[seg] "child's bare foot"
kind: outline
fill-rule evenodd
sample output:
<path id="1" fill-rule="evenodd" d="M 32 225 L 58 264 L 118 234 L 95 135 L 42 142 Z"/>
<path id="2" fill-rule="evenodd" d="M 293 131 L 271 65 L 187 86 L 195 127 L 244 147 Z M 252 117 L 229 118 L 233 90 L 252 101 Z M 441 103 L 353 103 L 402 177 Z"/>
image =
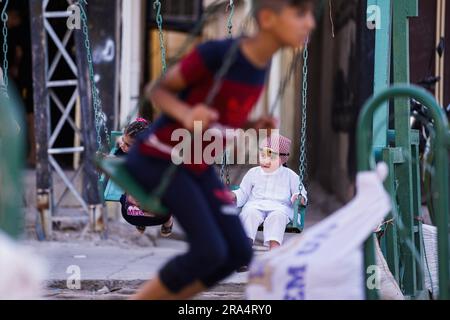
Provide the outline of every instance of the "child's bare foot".
<path id="1" fill-rule="evenodd" d="M 161 226 L 161 230 L 160 232 L 161 236 L 165 238 L 169 237 L 172 233 L 173 223 L 173 219 L 171 216 L 170 218 L 166 223 Z"/>

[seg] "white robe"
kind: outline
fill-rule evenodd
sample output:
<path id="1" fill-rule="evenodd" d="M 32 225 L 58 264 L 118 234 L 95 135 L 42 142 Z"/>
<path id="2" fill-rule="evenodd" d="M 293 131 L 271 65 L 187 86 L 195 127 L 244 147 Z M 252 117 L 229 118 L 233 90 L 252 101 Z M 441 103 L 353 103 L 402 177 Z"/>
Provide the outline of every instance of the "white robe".
<path id="1" fill-rule="evenodd" d="M 295 172 L 288 168 L 282 166 L 272 173 L 267 173 L 259 166 L 249 170 L 243 179 L 239 189 L 234 191 L 237 201 L 237 207 L 242 208 L 240 217 L 247 235 L 250 239 L 254 240 L 259 226 L 264 223 L 264 241 L 266 244 L 270 241 L 276 241 L 281 244 L 283 240 L 285 228 L 288 223 L 293 220 L 294 209 L 291 200 L 292 196 L 299 193 L 299 188 L 300 184 L 299 177 Z M 302 196 L 307 202 L 307 190 L 302 186 Z"/>

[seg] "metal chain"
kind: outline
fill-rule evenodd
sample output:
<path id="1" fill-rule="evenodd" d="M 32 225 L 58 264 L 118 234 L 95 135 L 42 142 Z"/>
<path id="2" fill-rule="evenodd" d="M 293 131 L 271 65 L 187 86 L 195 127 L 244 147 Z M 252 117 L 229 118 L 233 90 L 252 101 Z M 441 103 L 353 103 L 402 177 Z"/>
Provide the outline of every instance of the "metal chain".
<path id="1" fill-rule="evenodd" d="M 224 181 L 225 172 L 226 162 L 226 155 L 224 152 L 222 159 L 222 163 L 220 172 L 220 176 L 223 183 Z"/>
<path id="2" fill-rule="evenodd" d="M 221 169 L 221 179 L 225 185 L 226 184 L 228 187 L 231 183 L 230 174 L 229 170 L 228 159 L 228 153 L 226 150 L 223 155 L 223 157 Z"/>
<path id="3" fill-rule="evenodd" d="M 96 85 L 95 80 L 92 55 L 91 47 L 89 37 L 88 23 L 88 19 L 86 13 L 85 6 L 87 6 L 87 0 L 80 0 L 79 4 L 81 15 L 82 23 L 83 25 L 82 30 L 84 35 L 88 66 L 89 68 L 89 75 L 91 84 L 91 88 L 94 111 L 95 119 L 95 125 L 97 137 L 97 146 L 99 151 L 103 149 L 104 153 L 109 151 L 110 141 L 109 133 L 107 127 L 107 118 L 105 114 L 102 109 L 102 104 L 101 99 L 99 95 L 99 91 Z M 102 142 L 101 131 L 102 127 L 106 140 L 106 146 L 104 146 Z"/>
<path id="4" fill-rule="evenodd" d="M 221 178 L 224 184 L 228 186 L 231 184 L 230 179 L 229 167 L 227 159 L 228 158 L 228 154 L 226 150 L 225 151 L 223 155 L 223 159 L 221 169 Z M 228 37 L 231 39 L 233 36 L 232 32 L 233 26 L 233 21 L 234 13 L 235 9 L 234 0 L 230 0 L 230 2 L 227 7 L 227 11 L 230 10 L 230 13 L 228 17 L 227 23 Z"/>
<path id="5" fill-rule="evenodd" d="M 299 175 L 301 184 L 300 185 L 300 193 L 303 188 L 302 184 L 306 177 L 307 165 L 307 152 L 306 148 L 307 132 L 307 105 L 308 83 L 308 41 L 307 39 L 303 52 L 303 75 L 302 86 L 301 119 L 300 146 L 300 158 Z"/>
<path id="6" fill-rule="evenodd" d="M 8 72 L 9 64 L 7 54 L 8 56 L 8 29 L 7 25 L 9 17 L 6 11 L 9 3 L 9 0 L 5 0 L 5 1 L 1 15 L 1 19 L 3 23 L 3 30 L 2 28 L 3 34 L 3 77 L 5 89 L 7 90 L 9 81 L 8 80 Z"/>
<path id="7" fill-rule="evenodd" d="M 156 12 L 156 20 L 158 27 L 159 35 L 160 49 L 162 66 L 162 70 L 163 74 L 165 73 L 167 69 L 166 56 L 166 52 L 164 35 L 162 26 L 163 24 L 163 18 L 161 12 L 161 3 L 159 0 L 155 0 L 153 4 L 153 7 Z"/>
<path id="8" fill-rule="evenodd" d="M 226 181 L 225 181 L 227 186 L 230 186 L 231 182 L 230 176 L 229 165 L 227 164 L 225 168 L 225 175 Z M 225 157 L 228 158 L 228 154 L 226 153 Z"/>
<path id="9" fill-rule="evenodd" d="M 233 23 L 233 19 L 235 11 L 235 7 L 234 0 L 230 0 L 230 2 L 228 6 L 227 5 L 227 10 L 230 10 L 230 14 L 229 14 L 227 23 L 228 35 L 229 38 L 232 38 L 233 34 L 232 35 Z"/>

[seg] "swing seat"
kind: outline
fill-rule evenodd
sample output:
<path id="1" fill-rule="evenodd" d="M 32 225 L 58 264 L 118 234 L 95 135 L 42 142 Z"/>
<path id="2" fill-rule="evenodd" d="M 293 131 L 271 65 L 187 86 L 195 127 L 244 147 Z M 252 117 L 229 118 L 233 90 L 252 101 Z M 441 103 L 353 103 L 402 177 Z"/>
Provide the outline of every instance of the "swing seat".
<path id="1" fill-rule="evenodd" d="M 294 211 L 293 222 L 289 223 L 287 227 L 286 232 L 291 233 L 300 233 L 303 231 L 304 227 L 304 222 L 306 214 L 307 208 L 307 207 L 301 204 L 301 200 L 299 199 L 298 198 L 294 204 Z"/>
<path id="2" fill-rule="evenodd" d="M 293 221 L 289 223 L 286 227 L 286 233 L 300 233 L 303 231 L 304 227 L 304 223 L 306 212 L 306 206 L 302 205 L 299 198 L 298 198 L 294 204 L 294 210 Z M 234 191 L 239 189 L 239 185 L 233 185 L 229 187 L 231 191 Z M 258 228 L 259 231 L 263 231 L 263 225 Z"/>
<path id="3" fill-rule="evenodd" d="M 129 173 L 125 165 L 125 159 L 117 158 L 106 158 L 102 159 L 97 159 L 96 163 L 98 167 L 103 173 L 109 177 L 111 181 L 131 195 L 139 202 L 141 208 L 147 211 L 160 215 L 164 215 L 168 213 L 167 209 L 162 205 L 160 199 L 154 195 L 146 193 L 142 188 Z"/>
<path id="4" fill-rule="evenodd" d="M 107 182 L 105 187 L 106 175 L 102 175 L 99 182 L 104 189 L 104 201 L 109 202 L 119 202 L 121 197 L 125 192 L 119 187 L 110 179 Z M 111 148 L 109 155 L 113 157 L 118 150 L 118 147 L 116 143 L 117 138 L 123 135 L 123 132 L 119 131 L 111 131 L 111 144 L 110 148 Z"/>
<path id="5" fill-rule="evenodd" d="M 119 202 L 121 197 L 125 192 L 119 187 L 110 179 L 109 179 L 104 192 L 104 200 L 107 202 Z"/>

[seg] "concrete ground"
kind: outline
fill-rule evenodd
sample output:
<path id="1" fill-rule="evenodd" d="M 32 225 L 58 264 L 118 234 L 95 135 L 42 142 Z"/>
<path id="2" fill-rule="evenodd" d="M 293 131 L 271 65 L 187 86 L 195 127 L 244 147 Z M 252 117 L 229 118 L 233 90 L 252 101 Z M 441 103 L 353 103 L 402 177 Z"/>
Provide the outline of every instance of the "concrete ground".
<path id="1" fill-rule="evenodd" d="M 47 241 L 23 240 L 22 243 L 32 248 L 33 252 L 45 261 L 47 268 L 45 299 L 125 299 L 131 294 L 145 281 L 154 277 L 162 266 L 173 257 L 187 251 L 187 243 L 181 239 L 183 236 L 180 230 L 174 230 L 174 239 L 166 239 L 156 236 L 158 229 L 154 228 L 143 235 L 139 235 L 132 229 L 128 230 L 132 235 L 129 241 L 135 241 L 133 244 L 125 242 L 118 243 L 115 239 L 96 239 L 97 235 L 89 232 L 86 237 L 92 237 L 93 240 L 75 239 L 68 235 L 69 241 Z M 196 299 L 236 299 L 240 300 L 245 298 L 244 293 L 248 273 L 235 273 L 210 291 L 196 297 Z M 254 247 L 255 256 L 265 254 L 268 249 L 262 246 L 261 235 L 259 233 L 257 243 Z M 80 287 L 75 289 L 71 287 L 76 283 L 73 276 L 77 273 L 80 277 Z M 286 240 L 296 235 L 287 233 Z M 127 224 L 122 226 L 128 228 Z"/>
<path id="2" fill-rule="evenodd" d="M 162 240 L 160 243 L 161 247 L 139 248 L 126 249 L 107 245 L 103 246 L 75 243 L 45 243 L 33 244 L 36 253 L 45 258 L 48 265 L 48 273 L 46 293 L 45 297 L 49 299 L 125 299 L 131 294 L 145 281 L 154 277 L 161 266 L 174 256 L 186 251 L 186 243 L 178 240 Z M 237 273 L 220 283 L 217 287 L 198 297 L 200 299 L 244 299 L 244 287 L 247 277 L 247 273 Z M 81 277 L 80 289 L 71 289 L 71 285 L 75 284 L 71 276 L 77 268 Z"/>

